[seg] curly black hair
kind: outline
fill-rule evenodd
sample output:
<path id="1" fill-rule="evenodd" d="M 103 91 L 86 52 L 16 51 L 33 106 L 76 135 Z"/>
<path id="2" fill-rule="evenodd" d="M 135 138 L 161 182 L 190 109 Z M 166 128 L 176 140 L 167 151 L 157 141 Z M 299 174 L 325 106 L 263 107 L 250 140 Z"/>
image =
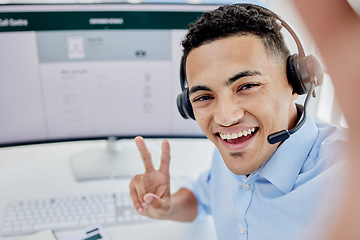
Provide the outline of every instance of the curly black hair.
<path id="1" fill-rule="evenodd" d="M 235 4 L 231 5 L 226 5 L 209 12 L 205 12 L 197 21 L 189 24 L 187 34 L 182 42 L 183 50 L 183 56 L 184 66 L 187 56 L 191 50 L 213 41 L 224 38 L 237 35 L 247 35 L 251 34 L 261 38 L 266 50 L 270 53 L 274 53 L 276 56 L 280 56 L 281 61 L 286 63 L 286 60 L 290 54 L 289 50 L 285 43 L 282 33 L 280 31 L 282 26 L 272 12 L 262 7 L 250 4 Z"/>

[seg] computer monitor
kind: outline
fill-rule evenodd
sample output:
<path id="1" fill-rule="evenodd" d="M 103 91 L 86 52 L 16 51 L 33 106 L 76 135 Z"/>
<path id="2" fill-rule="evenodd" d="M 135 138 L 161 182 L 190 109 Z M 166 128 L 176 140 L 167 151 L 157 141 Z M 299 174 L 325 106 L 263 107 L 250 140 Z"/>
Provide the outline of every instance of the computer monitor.
<path id="1" fill-rule="evenodd" d="M 187 25 L 198 18 L 203 11 L 214 9 L 216 5 L 146 4 L 31 4 L 29 5 L 1 5 L 0 13 L 0 147 L 53 142 L 96 139 L 105 139 L 109 137 L 130 138 L 140 135 L 147 137 L 204 137 L 202 132 L 195 121 L 182 119 L 177 109 L 176 98 L 181 91 L 179 80 L 179 68 L 182 52 L 180 43 L 186 31 Z M 71 162 L 79 179 L 103 177 L 109 173 L 85 174 L 81 176 L 77 172 L 87 167 L 101 169 L 98 158 L 113 156 L 110 151 L 100 154 L 89 152 Z M 120 175 L 130 175 L 134 173 L 126 168 L 130 163 L 120 166 L 125 169 Z M 113 170 L 115 166 L 106 166 Z M 89 158 L 95 158 L 94 162 Z"/>

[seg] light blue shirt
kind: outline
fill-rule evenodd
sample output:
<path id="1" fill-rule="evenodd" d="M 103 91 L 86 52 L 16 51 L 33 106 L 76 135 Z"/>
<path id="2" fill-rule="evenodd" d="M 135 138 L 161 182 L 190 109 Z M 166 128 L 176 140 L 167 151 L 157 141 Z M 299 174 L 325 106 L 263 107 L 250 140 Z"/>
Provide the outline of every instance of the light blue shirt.
<path id="1" fill-rule="evenodd" d="M 213 215 L 218 240 L 290 240 L 307 230 L 313 217 L 313 213 L 317 211 L 317 198 L 324 195 L 323 191 L 332 180 L 340 175 L 339 171 L 342 159 L 347 158 L 345 150 L 347 137 L 345 131 L 331 125 L 320 123 L 315 123 L 309 115 L 303 126 L 279 147 L 266 163 L 257 171 L 247 177 L 233 174 L 225 165 L 219 152 L 215 150 L 211 169 L 203 174 L 195 181 L 185 186 L 194 193 L 199 203 L 198 217 L 205 213 Z M 333 191 L 333 195 L 325 201 L 333 203 L 340 193 Z"/>

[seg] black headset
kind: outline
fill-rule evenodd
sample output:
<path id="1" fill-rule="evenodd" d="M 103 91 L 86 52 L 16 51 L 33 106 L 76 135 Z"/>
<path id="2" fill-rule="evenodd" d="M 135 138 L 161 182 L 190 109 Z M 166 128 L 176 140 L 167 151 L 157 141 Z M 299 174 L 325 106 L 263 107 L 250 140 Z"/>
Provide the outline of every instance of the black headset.
<path id="1" fill-rule="evenodd" d="M 311 95 L 315 96 L 314 88 L 322 84 L 323 78 L 323 72 L 322 67 L 319 61 L 315 56 L 311 55 L 306 56 L 304 49 L 298 37 L 290 26 L 276 14 L 270 10 L 266 9 L 275 18 L 280 21 L 281 25 L 289 32 L 295 41 L 297 46 L 298 52 L 289 56 L 286 64 L 287 78 L 293 89 L 293 91 L 300 95 L 307 94 L 304 106 L 304 110 L 301 118 L 295 127 L 290 130 L 285 129 L 281 131 L 268 135 L 268 142 L 272 144 L 283 141 L 290 137 L 290 135 L 296 132 L 304 123 L 306 119 L 306 108 Z M 183 118 L 196 120 L 195 119 L 191 103 L 188 96 L 189 92 L 187 85 L 186 75 L 184 65 L 185 58 L 182 56 L 180 66 L 180 82 L 182 93 L 177 96 L 177 105 L 179 112 Z M 245 6 L 250 4 L 240 4 Z"/>

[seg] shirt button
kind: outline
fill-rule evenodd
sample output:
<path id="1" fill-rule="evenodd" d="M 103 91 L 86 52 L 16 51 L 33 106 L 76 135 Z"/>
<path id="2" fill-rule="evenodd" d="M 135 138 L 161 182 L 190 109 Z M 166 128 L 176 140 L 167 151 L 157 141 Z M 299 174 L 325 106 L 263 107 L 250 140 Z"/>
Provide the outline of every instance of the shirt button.
<path id="1" fill-rule="evenodd" d="M 250 188 L 249 184 L 246 184 L 242 185 L 243 190 L 248 190 Z"/>
<path id="2" fill-rule="evenodd" d="M 241 234 L 245 234 L 246 233 L 246 229 L 244 227 L 240 227 L 240 229 L 239 229 Z"/>

